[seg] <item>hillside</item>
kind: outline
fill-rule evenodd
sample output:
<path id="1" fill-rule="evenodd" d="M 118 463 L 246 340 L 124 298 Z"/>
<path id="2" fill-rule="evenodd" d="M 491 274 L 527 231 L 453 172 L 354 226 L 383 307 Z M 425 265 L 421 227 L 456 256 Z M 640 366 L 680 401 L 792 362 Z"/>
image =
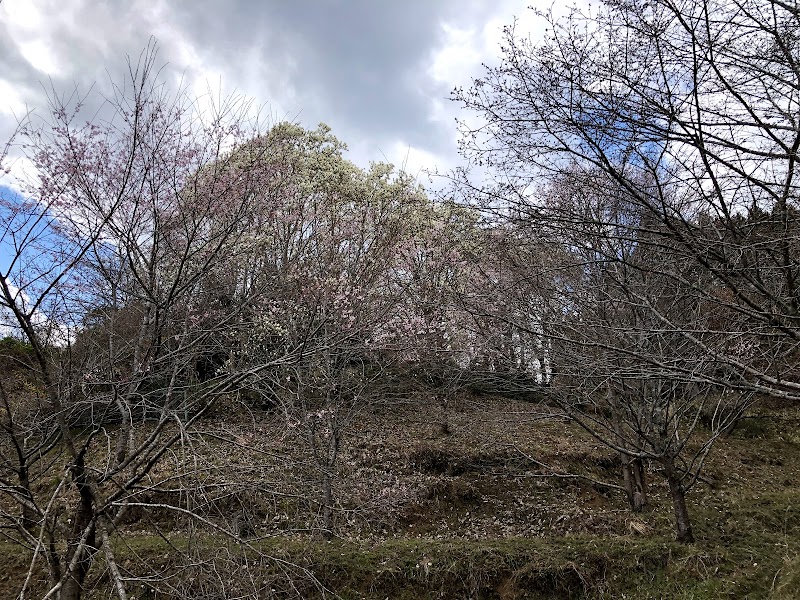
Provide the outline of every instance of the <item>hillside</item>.
<path id="1" fill-rule="evenodd" d="M 441 408 L 420 396 L 395 404 L 363 411 L 352 423 L 342 444 L 334 486 L 334 540 L 327 541 L 318 536 L 320 491 L 314 466 L 302 440 L 277 412 L 250 412 L 222 405 L 192 437 L 192 465 L 182 462 L 180 448 L 153 471 L 152 490 L 136 499 L 152 505 L 131 507 L 114 540 L 114 554 L 126 577 L 144 577 L 128 586 L 136 600 L 177 597 L 186 594 L 195 598 L 280 597 L 407 598 L 800 598 L 800 432 L 796 410 L 761 405 L 712 451 L 700 481 L 688 496 L 697 542 L 691 546 L 674 543 L 669 493 L 657 470 L 649 470 L 651 508 L 636 516 L 628 510 L 624 494 L 589 480 L 620 485 L 619 458 L 543 405 L 486 397 L 462 397 L 449 415 L 450 435 L 441 434 Z M 26 575 L 29 559 L 14 546 L 2 544 L 0 597 L 14 597 Z M 91 572 L 87 597 L 105 598 L 111 589 L 102 557 Z M 182 506 L 202 517 L 195 521 L 166 505 Z M 233 531 L 247 540 L 237 544 L 222 531 Z"/>

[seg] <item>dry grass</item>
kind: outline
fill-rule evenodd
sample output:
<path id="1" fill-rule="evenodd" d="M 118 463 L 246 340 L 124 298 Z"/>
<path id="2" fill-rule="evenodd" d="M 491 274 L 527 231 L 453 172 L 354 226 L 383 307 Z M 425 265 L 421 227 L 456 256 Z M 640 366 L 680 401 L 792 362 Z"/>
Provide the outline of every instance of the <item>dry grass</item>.
<path id="1" fill-rule="evenodd" d="M 116 540 L 130 574 L 159 568 L 176 574 L 190 555 L 211 565 L 215 560 L 236 572 L 260 573 L 261 596 L 277 585 L 276 595 L 291 595 L 293 579 L 299 596 L 324 596 L 327 588 L 348 597 L 515 598 L 600 596 L 640 598 L 794 597 L 800 550 L 800 449 L 795 411 L 770 408 L 779 419 L 758 419 L 759 427 L 740 428 L 721 441 L 708 460 L 704 479 L 688 497 L 699 543 L 685 548 L 671 542 L 671 508 L 658 471 L 651 471 L 651 509 L 632 516 L 621 493 L 581 479 L 556 477 L 528 457 L 562 471 L 619 484 L 619 461 L 611 452 L 541 405 L 495 398 L 465 398 L 449 417 L 451 435 L 441 435 L 439 408 L 420 397 L 393 406 L 366 411 L 353 422 L 343 442 L 335 485 L 337 542 L 325 543 L 314 536 L 320 525 L 319 476 L 302 437 L 276 414 L 229 410 L 202 424 L 205 434 L 194 437 L 191 451 L 176 451 L 154 471 L 150 489 L 139 498 L 162 504 L 180 502 L 226 530 L 245 527 L 249 545 L 230 545 L 212 531 L 194 529 L 187 517 L 164 509 L 137 509 L 121 527 Z M 11 597 L 17 578 L 11 573 L 0 577 L 0 596 Z M 102 565 L 96 567 L 92 586 L 106 594 Z M 192 577 L 213 589 L 223 584 L 205 580 L 202 569 Z M 235 556 L 257 553 L 258 561 L 245 564 Z M 21 556 L 8 546 L 1 546 L 3 557 Z M 187 495 L 173 491 L 186 487 L 199 490 Z M 275 558 L 301 566 L 291 570 Z M 158 531 L 175 543 L 166 546 Z"/>

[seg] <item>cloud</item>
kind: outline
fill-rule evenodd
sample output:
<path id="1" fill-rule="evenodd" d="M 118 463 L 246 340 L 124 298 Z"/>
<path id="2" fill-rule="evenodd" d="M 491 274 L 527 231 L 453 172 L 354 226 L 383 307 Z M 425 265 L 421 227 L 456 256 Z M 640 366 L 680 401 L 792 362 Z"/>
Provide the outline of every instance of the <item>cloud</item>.
<path id="1" fill-rule="evenodd" d="M 56 75 L 63 70 L 58 61 L 52 48 L 43 40 L 39 39 L 23 42 L 19 44 L 20 53 L 28 62 L 33 67 L 37 70 L 47 75 Z"/>
<path id="2" fill-rule="evenodd" d="M 20 118 L 26 113 L 26 105 L 22 94 L 10 82 L 0 79 L 0 96 L 3 100 L 0 104 L 0 115 L 13 118 Z"/>
<path id="3" fill-rule="evenodd" d="M 93 85 L 100 94 L 110 92 L 109 77 L 118 80 L 126 73 L 125 56 L 137 57 L 153 35 L 160 46 L 159 59 L 168 63 L 161 75 L 173 86 L 182 82 L 191 92 L 209 99 L 208 90 L 215 94 L 240 93 L 253 98 L 275 120 L 296 120 L 308 128 L 325 121 L 351 148 L 350 158 L 362 166 L 385 157 L 416 170 L 423 161 L 431 161 L 430 167 L 448 167 L 457 163 L 455 118 L 459 108 L 447 99 L 452 88 L 481 73 L 481 63 L 497 58 L 501 26 L 519 16 L 534 31 L 534 20 L 525 0 L 408 0 L 401 2 L 366 0 L 295 0 L 291 2 L 263 2 L 259 0 L 111 0 L 100 3 L 89 0 L 30 0 L 0 3 L 0 137 L 12 131 L 13 114 L 24 112 L 26 106 L 46 107 L 47 93 L 69 93 L 76 85 L 83 93 Z"/>

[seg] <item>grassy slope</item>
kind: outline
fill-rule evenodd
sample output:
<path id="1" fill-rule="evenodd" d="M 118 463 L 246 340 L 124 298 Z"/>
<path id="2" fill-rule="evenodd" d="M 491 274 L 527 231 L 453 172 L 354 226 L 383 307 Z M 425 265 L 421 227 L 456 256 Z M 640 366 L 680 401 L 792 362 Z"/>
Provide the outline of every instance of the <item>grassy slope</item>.
<path id="1" fill-rule="evenodd" d="M 337 493 L 342 509 L 337 517 L 339 539 L 328 543 L 307 534 L 314 525 L 314 489 L 302 465 L 298 466 L 302 445 L 275 422 L 225 418 L 208 423 L 208 428 L 271 452 L 250 453 L 210 443 L 205 448 L 203 471 L 230 483 L 231 473 L 245 474 L 254 485 L 208 503 L 208 515 L 224 525 L 232 496 L 251 510 L 258 534 L 248 549 L 230 547 L 210 533 L 191 549 L 196 555 L 225 561 L 252 579 L 253 572 L 264 585 L 249 584 L 263 597 L 287 595 L 290 591 L 277 584 L 284 563 L 256 558 L 257 552 L 297 565 L 290 573 L 301 596 L 322 596 L 327 588 L 346 598 L 510 598 L 589 597 L 638 598 L 800 598 L 800 434 L 794 412 L 762 409 L 782 416 L 782 421 L 753 420 L 718 444 L 705 468 L 707 483 L 693 489 L 689 501 L 698 542 L 691 547 L 672 542 L 671 515 L 665 487 L 652 472 L 652 508 L 642 515 L 630 515 L 621 496 L 581 480 L 553 478 L 525 459 L 526 454 L 564 471 L 580 471 L 591 477 L 617 482 L 618 465 L 614 455 L 564 422 L 541 419 L 543 408 L 517 402 L 483 399 L 464 403 L 451 416 L 452 435 L 439 435 L 437 409 L 424 401 L 364 415 L 355 425 L 344 447 Z M 179 549 L 189 547 L 185 525 L 164 514 L 141 515 L 126 525 L 126 541 L 118 541 L 119 558 L 131 572 L 143 573 L 146 565 L 176 573 L 178 552 L 152 533 L 156 525 Z M 27 557 L 6 543 L 0 546 L 0 597 L 11 597 L 25 569 Z M 96 597 L 108 597 L 102 564 L 97 565 L 93 582 Z M 138 588 L 138 598 L 169 597 Z M 322 588 L 302 576 L 313 572 Z"/>

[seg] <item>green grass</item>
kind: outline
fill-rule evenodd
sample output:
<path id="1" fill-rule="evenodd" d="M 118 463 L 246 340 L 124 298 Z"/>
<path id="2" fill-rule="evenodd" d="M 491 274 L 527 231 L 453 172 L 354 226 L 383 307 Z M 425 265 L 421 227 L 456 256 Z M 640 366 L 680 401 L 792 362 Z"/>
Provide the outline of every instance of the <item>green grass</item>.
<path id="1" fill-rule="evenodd" d="M 297 565 L 293 575 L 304 597 L 325 597 L 324 589 L 333 590 L 342 598 L 399 599 L 424 598 L 527 599 L 550 598 L 621 598 L 636 599 L 797 598 L 800 568 L 797 542 L 784 543 L 781 537 L 743 536 L 728 546 L 715 541 L 681 546 L 667 537 L 636 538 L 630 537 L 601 538 L 581 536 L 552 539 L 454 540 L 400 539 L 371 544 L 340 541 L 270 539 L 254 542 L 251 549 L 227 547 L 224 540 L 206 535 L 190 544 L 187 538 L 175 535 L 170 543 L 183 552 L 194 546 L 196 556 L 219 559 L 221 547 L 243 558 L 249 556 L 250 572 L 265 580 L 279 582 L 285 575 L 283 561 Z M 117 546 L 117 559 L 127 565 L 133 556 L 147 557 L 147 568 L 170 573 L 178 572 L 180 557 L 162 538 L 138 535 Z M 0 560 L 5 565 L 24 564 L 17 550 L 4 543 L 0 548 Z M 140 597 L 158 599 L 170 596 L 149 591 Z M 320 585 L 304 579 L 304 572 L 313 573 Z M 102 575 L 93 584 L 101 598 Z"/>

